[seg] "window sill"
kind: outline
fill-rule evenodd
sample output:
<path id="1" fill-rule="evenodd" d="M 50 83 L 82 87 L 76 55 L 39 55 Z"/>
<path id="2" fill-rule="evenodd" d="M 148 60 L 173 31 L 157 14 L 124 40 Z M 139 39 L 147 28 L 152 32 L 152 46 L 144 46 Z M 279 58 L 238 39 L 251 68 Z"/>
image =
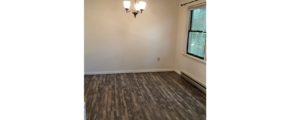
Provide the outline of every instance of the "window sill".
<path id="1" fill-rule="evenodd" d="M 193 56 L 191 56 L 185 53 L 183 53 L 183 56 L 185 56 L 196 61 L 200 62 L 204 64 L 206 64 L 206 61 L 204 60 L 202 60 Z"/>

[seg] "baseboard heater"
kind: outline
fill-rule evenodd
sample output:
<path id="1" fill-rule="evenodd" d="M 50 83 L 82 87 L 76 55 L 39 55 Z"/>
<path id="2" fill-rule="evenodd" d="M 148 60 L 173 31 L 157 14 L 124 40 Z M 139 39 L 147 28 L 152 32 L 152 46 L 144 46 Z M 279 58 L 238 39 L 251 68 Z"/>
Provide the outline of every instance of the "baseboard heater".
<path id="1" fill-rule="evenodd" d="M 206 87 L 195 80 L 189 76 L 182 72 L 181 73 L 181 77 L 183 78 L 195 86 L 203 92 L 206 93 Z"/>

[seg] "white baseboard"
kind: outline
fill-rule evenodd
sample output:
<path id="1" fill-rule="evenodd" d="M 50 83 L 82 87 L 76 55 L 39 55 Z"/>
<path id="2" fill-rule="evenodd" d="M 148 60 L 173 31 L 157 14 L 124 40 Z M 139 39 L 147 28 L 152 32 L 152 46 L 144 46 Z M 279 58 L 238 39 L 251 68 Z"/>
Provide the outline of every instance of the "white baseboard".
<path id="1" fill-rule="evenodd" d="M 193 85 L 202 91 L 204 92 L 202 93 L 206 93 L 206 86 L 205 86 L 201 84 L 195 80 L 191 78 L 191 77 L 186 74 L 182 72 L 181 77 L 192 84 Z"/>
<path id="2" fill-rule="evenodd" d="M 206 88 L 206 84 L 204 82 L 200 82 L 202 81 L 196 77 L 192 74 L 185 71 L 180 71 L 176 69 L 174 71 L 180 75 L 181 73 L 182 72 L 186 74 L 187 75 L 200 84 L 204 85 Z"/>
<path id="3" fill-rule="evenodd" d="M 174 71 L 178 74 L 180 75 L 181 73 L 182 72 L 176 69 Z"/>
<path id="4" fill-rule="evenodd" d="M 137 70 L 126 70 L 112 71 L 103 71 L 89 72 L 85 72 L 85 75 L 89 75 L 100 74 L 108 74 L 123 73 L 135 73 L 150 72 L 162 72 L 175 71 L 172 69 L 141 69 Z"/>

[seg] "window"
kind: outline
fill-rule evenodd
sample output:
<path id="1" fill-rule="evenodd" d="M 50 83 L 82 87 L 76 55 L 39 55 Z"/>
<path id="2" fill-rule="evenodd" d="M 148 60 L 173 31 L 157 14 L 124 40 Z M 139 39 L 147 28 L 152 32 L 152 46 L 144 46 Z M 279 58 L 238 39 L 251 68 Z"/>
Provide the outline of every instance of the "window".
<path id="1" fill-rule="evenodd" d="M 201 6 L 193 9 L 190 11 L 190 24 L 188 32 L 187 49 L 187 54 L 198 58 L 203 60 L 205 59 L 206 49 L 206 8 L 205 6 Z"/>

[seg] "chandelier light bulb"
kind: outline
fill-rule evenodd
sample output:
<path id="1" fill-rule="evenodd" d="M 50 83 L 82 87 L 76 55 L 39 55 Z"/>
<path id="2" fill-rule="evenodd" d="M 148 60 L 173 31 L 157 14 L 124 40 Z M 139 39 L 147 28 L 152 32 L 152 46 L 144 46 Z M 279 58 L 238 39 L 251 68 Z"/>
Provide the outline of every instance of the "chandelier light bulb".
<path id="1" fill-rule="evenodd" d="M 135 7 L 134 5 L 136 11 L 139 11 L 140 10 L 140 6 L 139 3 L 135 3 Z"/>
<path id="2" fill-rule="evenodd" d="M 131 1 L 129 0 L 124 0 L 123 3 L 124 8 L 126 9 L 130 9 L 131 3 Z"/>
<path id="3" fill-rule="evenodd" d="M 141 10 L 144 10 L 146 7 L 146 2 L 144 1 L 139 1 L 139 3 L 138 3 Z"/>

